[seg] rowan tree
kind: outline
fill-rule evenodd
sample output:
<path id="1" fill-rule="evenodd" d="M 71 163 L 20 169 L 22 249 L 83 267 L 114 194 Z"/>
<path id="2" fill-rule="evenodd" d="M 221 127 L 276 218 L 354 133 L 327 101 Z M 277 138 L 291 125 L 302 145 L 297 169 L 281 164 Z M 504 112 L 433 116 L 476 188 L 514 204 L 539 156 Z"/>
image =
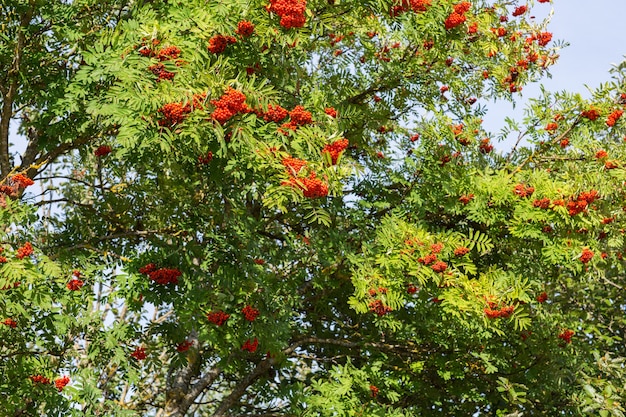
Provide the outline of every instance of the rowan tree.
<path id="1" fill-rule="evenodd" d="M 549 1 L 352 0 L 112 1 L 9 0 L 2 5 L 0 163 L 0 216 L 5 226 L 0 233 L 0 407 L 10 416 L 215 416 L 624 415 L 624 296 L 624 125 L 621 118 L 626 100 L 623 65 L 588 99 L 566 92 L 546 92 L 530 101 L 524 120 L 507 121 L 501 132 L 488 132 L 481 123 L 493 100 L 517 101 L 524 86 L 546 75 L 563 45 L 531 13 L 548 11 Z M 16 126 L 26 142 L 24 147 L 10 144 L 10 126 Z"/>

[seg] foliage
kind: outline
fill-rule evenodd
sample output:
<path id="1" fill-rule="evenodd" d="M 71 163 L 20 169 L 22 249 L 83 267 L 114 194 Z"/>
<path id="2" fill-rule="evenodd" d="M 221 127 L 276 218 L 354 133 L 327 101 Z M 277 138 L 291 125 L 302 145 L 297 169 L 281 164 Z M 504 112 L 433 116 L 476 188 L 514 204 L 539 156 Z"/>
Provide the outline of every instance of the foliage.
<path id="1" fill-rule="evenodd" d="M 0 407 L 9 415 L 232 416 L 599 415 L 622 416 L 624 338 L 624 184 L 623 65 L 588 99 L 565 92 L 546 92 L 531 101 L 524 120 L 507 122 L 500 137 L 516 144 L 502 152 L 494 149 L 496 137 L 481 126 L 490 100 L 515 100 L 524 86 L 546 75 L 562 46 L 531 13 L 549 10 L 545 0 L 527 5 L 514 1 L 265 0 L 134 2 L 12 0 L 2 6 L 0 164 L 1 245 L 0 270 Z M 18 165 L 8 131 L 16 123 L 28 142 Z"/>

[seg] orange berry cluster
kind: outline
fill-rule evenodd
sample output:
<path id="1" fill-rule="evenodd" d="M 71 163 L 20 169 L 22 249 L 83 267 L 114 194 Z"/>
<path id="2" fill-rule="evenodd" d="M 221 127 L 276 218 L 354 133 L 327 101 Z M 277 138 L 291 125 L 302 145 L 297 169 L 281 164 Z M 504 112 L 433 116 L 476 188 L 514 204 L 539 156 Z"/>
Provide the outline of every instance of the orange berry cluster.
<path id="1" fill-rule="evenodd" d="M 399 4 L 393 5 L 390 11 L 390 16 L 395 17 L 402 13 L 412 10 L 414 12 L 425 12 L 432 2 L 431 0 L 400 0 Z"/>
<path id="2" fill-rule="evenodd" d="M 324 146 L 322 150 L 322 154 L 327 153 L 330 155 L 332 165 L 336 165 L 339 157 L 342 152 L 346 149 L 349 143 L 347 139 L 343 138 L 336 141 L 330 144 Z"/>
<path id="3" fill-rule="evenodd" d="M 310 172 L 309 177 L 299 178 L 295 177 L 291 177 L 288 181 L 283 181 L 280 185 L 286 186 L 290 186 L 302 190 L 304 197 L 311 198 L 318 198 L 327 196 L 329 191 L 327 184 L 318 178 L 317 178 L 315 172 Z"/>
<path id="4" fill-rule="evenodd" d="M 212 114 L 212 118 L 219 122 L 221 125 L 225 123 L 237 114 L 250 112 L 250 110 L 246 103 L 245 104 L 246 97 L 243 93 L 230 87 L 228 87 L 225 93 L 217 100 L 211 100 L 211 104 L 215 105 L 215 109 Z"/>
<path id="5" fill-rule="evenodd" d="M 452 29 L 460 25 L 466 21 L 465 13 L 471 8 L 471 2 L 462 2 L 454 5 L 454 10 L 448 17 L 444 23 L 446 30 Z"/>
<path id="6" fill-rule="evenodd" d="M 505 306 L 498 308 L 498 304 L 492 301 L 487 301 L 488 306 L 483 310 L 486 316 L 491 319 L 500 318 L 508 318 L 513 314 L 515 306 L 513 305 Z"/>
<path id="7" fill-rule="evenodd" d="M 139 269 L 139 272 L 144 275 L 147 275 L 149 279 L 157 283 L 162 285 L 171 284 L 178 284 L 178 278 L 183 274 L 178 269 L 172 268 L 158 268 L 154 263 L 150 263 Z"/>
<path id="8" fill-rule="evenodd" d="M 207 314 L 207 320 L 212 323 L 218 326 L 222 326 L 229 319 L 230 315 L 220 310 L 220 311 L 211 312 Z"/>
<path id="9" fill-rule="evenodd" d="M 243 345 L 241 349 L 253 353 L 257 350 L 258 346 L 259 343 L 257 338 L 255 337 L 252 342 L 250 339 L 246 340 Z"/>
<path id="10" fill-rule="evenodd" d="M 306 0 L 270 0 L 270 4 L 267 11 L 275 13 L 280 17 L 280 25 L 286 29 L 303 27 L 306 21 Z"/>

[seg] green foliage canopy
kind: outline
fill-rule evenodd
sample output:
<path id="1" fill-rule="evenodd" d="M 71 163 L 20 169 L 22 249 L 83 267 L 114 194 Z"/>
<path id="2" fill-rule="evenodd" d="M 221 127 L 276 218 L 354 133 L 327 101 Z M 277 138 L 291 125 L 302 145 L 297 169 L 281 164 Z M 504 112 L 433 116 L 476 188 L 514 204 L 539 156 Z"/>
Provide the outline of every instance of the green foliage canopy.
<path id="1" fill-rule="evenodd" d="M 550 5 L 509 1 L 269 0 L 131 2 L 10 0 L 2 8 L 0 51 L 2 114 L 0 129 L 1 210 L 0 307 L 0 407 L 7 415 L 246 416 L 582 415 L 623 415 L 624 299 L 624 124 L 620 118 L 626 99 L 622 67 L 588 100 L 566 92 L 548 93 L 531 101 L 523 122 L 508 121 L 499 138 L 518 138 L 514 146 L 502 153 L 492 147 L 497 138 L 481 126 L 490 100 L 514 100 L 525 85 L 544 76 L 561 48 L 543 23 L 530 18 L 531 9 Z M 18 165 L 8 135 L 13 122 L 29 141 Z"/>

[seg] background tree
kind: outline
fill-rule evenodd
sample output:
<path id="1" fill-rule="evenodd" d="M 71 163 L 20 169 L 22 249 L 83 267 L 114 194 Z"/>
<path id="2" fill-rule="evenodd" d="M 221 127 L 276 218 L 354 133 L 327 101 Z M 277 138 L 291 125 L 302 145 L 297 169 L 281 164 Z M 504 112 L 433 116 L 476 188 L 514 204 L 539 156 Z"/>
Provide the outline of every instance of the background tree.
<path id="1" fill-rule="evenodd" d="M 229 2 L 12 2 L 3 7 L 2 66 L 2 198 L 1 319 L 1 406 L 9 415 L 340 416 L 623 414 L 623 206 L 623 67 L 589 101 L 568 93 L 547 94 L 533 101 L 522 124 L 510 122 L 500 137 L 519 137 L 508 152 L 498 154 L 481 123 L 489 99 L 513 99 L 523 86 L 545 74 L 559 50 L 544 22 L 532 23 L 530 5 L 512 1 L 451 2 L 447 0 L 371 1 L 238 0 Z M 29 141 L 18 166 L 8 143 L 9 125 L 16 120 Z"/>

